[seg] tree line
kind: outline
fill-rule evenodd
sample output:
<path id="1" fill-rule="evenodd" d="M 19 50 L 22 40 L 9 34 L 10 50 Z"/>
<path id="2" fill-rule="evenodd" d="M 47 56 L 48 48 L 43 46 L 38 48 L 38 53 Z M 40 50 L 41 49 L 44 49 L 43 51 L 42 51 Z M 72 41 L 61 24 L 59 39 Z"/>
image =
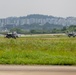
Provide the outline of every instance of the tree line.
<path id="1" fill-rule="evenodd" d="M 10 32 L 16 31 L 17 33 L 22 34 L 44 34 L 57 33 L 61 33 L 72 32 L 76 32 L 76 25 L 72 25 L 70 26 L 65 26 L 61 28 L 57 29 L 59 28 L 48 29 L 46 28 L 40 29 L 33 29 L 29 30 L 18 28 L 14 28 L 10 29 Z"/>

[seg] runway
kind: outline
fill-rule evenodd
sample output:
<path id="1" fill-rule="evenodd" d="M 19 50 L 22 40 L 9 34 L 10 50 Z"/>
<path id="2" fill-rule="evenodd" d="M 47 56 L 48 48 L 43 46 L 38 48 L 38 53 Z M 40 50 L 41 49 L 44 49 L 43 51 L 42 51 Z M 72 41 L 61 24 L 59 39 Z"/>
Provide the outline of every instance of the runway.
<path id="1" fill-rule="evenodd" d="M 0 75 L 76 75 L 76 67 L 74 66 L 41 66 L 43 65 L 32 66 L 28 65 L 30 66 L 26 65 L 0 65 Z"/>

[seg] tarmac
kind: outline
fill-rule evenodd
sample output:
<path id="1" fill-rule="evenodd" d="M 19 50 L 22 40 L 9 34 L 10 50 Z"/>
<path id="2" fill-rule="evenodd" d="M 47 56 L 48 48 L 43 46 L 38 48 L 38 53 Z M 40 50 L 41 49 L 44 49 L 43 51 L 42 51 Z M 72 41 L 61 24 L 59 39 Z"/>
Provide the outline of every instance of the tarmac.
<path id="1" fill-rule="evenodd" d="M 76 66 L 54 66 L 48 65 L 50 66 L 45 65 L 47 66 L 37 65 L 0 65 L 0 75 L 76 75 Z"/>

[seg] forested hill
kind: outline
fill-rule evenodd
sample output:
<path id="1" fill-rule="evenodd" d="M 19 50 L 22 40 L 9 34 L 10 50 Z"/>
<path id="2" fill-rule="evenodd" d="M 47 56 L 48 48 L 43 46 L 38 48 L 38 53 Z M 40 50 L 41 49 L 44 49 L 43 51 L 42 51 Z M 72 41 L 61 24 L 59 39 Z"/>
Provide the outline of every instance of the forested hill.
<path id="1" fill-rule="evenodd" d="M 64 26 L 76 25 L 76 17 L 66 17 L 68 18 L 58 17 L 45 15 L 37 14 L 32 14 L 30 15 L 18 17 L 11 17 L 0 19 L 0 30 L 5 30 L 5 29 L 9 30 L 13 28 L 19 28 L 29 30 L 35 29 L 34 30 L 38 29 L 41 30 L 39 29 L 43 30 L 45 29 L 46 30 L 56 29 L 54 28 L 58 29 L 62 28 Z"/>
<path id="2" fill-rule="evenodd" d="M 31 14 L 33 15 L 29 15 L 20 17 L 10 17 L 2 19 L 0 19 L 0 26 L 9 25 L 19 25 L 30 24 L 37 23 L 43 25 L 47 23 L 47 22 L 51 24 L 62 25 L 64 26 L 69 25 L 76 25 L 76 17 L 69 17 L 65 18 L 61 17 L 50 16 L 46 15 L 35 14 Z"/>

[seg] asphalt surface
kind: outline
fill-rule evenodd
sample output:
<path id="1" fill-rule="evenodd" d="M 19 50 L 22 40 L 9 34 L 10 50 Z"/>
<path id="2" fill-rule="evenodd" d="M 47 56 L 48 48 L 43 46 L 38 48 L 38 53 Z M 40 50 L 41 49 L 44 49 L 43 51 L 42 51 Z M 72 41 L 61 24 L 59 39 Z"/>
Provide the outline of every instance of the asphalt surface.
<path id="1" fill-rule="evenodd" d="M 41 65 L 36 66 L 32 66 L 28 65 L 30 66 L 22 65 L 0 65 L 0 75 L 76 75 L 76 66 L 39 66 Z"/>

